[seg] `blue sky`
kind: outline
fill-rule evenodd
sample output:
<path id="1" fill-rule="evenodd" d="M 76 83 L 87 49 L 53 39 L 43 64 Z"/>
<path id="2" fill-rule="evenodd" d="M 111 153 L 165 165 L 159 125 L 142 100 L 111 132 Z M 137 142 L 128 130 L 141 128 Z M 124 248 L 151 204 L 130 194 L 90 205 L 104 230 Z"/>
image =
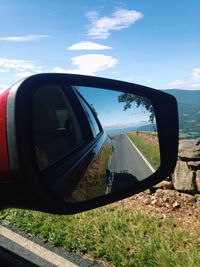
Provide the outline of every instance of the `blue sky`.
<path id="1" fill-rule="evenodd" d="M 149 124 L 149 119 L 150 113 L 143 107 L 137 108 L 134 102 L 131 104 L 131 108 L 124 111 L 123 106 L 124 108 L 124 103 L 118 103 L 118 96 L 122 94 L 121 92 L 105 90 L 96 88 L 78 87 L 79 92 L 81 93 L 88 102 L 88 103 L 92 104 L 104 129 L 120 129 L 130 127 L 136 127 L 145 125 Z"/>
<path id="2" fill-rule="evenodd" d="M 132 0 L 128 1 L 98 0 L 77 0 L 73 1 L 61 0 L 0 0 L 0 91 L 14 82 L 25 76 L 41 72 L 72 72 L 113 78 L 141 84 L 161 89 L 172 88 L 200 89 L 200 0 L 170 0 L 166 1 L 156 0 Z"/>

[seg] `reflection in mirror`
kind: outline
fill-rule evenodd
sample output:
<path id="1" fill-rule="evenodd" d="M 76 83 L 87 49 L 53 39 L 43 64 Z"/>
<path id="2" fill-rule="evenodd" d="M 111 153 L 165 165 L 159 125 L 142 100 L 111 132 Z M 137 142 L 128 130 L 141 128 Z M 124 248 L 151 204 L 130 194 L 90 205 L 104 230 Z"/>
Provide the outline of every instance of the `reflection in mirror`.
<path id="1" fill-rule="evenodd" d="M 84 142 L 84 138 L 79 124 L 78 119 L 70 102 L 60 86 L 51 85 L 47 85 L 39 88 L 34 95 L 33 100 L 32 108 L 33 118 L 33 122 L 34 142 L 37 158 L 38 166 L 40 170 L 44 170 L 63 156 L 69 153 L 79 146 Z"/>
<path id="2" fill-rule="evenodd" d="M 133 186 L 151 175 L 158 169 L 160 162 L 159 146 L 155 116 L 153 106 L 150 99 L 139 95 L 127 94 L 119 91 L 107 90 L 100 88 L 93 88 L 77 86 L 50 85 L 46 85 L 36 90 L 32 103 L 34 146 L 38 168 L 48 185 L 51 183 L 50 175 L 54 179 L 51 186 L 56 194 L 67 202 L 74 203 L 96 198 L 105 195 Z M 56 164 L 62 160 L 64 169 L 67 170 L 85 153 L 86 149 L 90 152 L 91 161 L 88 167 L 81 168 L 81 172 L 80 176 L 72 178 L 67 177 L 65 180 L 67 184 L 61 183 L 59 188 L 53 182 L 60 182 L 60 177 L 55 174 L 59 169 Z M 93 151 L 94 144 L 97 149 Z M 82 163 L 86 164 L 84 158 Z M 49 172 L 51 165 L 53 167 Z M 55 173 L 51 173 L 54 169 Z"/>
<path id="3" fill-rule="evenodd" d="M 118 91 L 114 91 L 97 88 L 79 87 L 75 88 L 81 96 L 86 100 L 93 112 L 93 116 L 98 119 L 107 137 L 97 157 L 92 161 L 82 177 L 76 185 L 71 194 L 66 196 L 65 200 L 70 203 L 75 203 L 91 199 L 133 186 L 151 175 L 157 170 L 160 165 L 160 159 L 159 144 L 157 132 L 156 121 L 153 106 L 150 99 L 142 96 L 130 94 L 126 94 Z"/>

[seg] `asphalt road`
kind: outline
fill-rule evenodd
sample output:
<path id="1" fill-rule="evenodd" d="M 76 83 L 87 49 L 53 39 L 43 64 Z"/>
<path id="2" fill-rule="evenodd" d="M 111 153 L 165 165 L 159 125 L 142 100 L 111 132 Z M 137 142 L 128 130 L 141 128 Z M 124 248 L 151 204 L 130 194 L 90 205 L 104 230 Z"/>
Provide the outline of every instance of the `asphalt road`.
<path id="1" fill-rule="evenodd" d="M 113 182 L 112 191 L 118 190 L 122 187 L 127 187 L 132 185 L 150 176 L 154 171 L 148 162 L 141 153 L 134 145 L 130 140 L 126 134 L 122 134 L 115 136 L 112 140 L 114 150 L 112 162 L 112 169 L 116 172 L 115 177 Z"/>

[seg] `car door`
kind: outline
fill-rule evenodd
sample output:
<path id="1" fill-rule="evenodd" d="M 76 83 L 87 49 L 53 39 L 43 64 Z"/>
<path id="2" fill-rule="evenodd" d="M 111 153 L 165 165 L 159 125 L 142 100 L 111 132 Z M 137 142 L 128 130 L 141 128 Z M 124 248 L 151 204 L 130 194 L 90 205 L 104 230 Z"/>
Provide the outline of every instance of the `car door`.
<path id="1" fill-rule="evenodd" d="M 91 150 L 96 152 L 94 152 L 94 157 L 91 161 L 89 165 L 86 169 L 81 179 L 72 192 L 70 196 L 66 198 L 66 202 L 76 202 L 83 201 L 102 196 L 111 192 L 113 176 L 112 166 L 112 154 L 113 152 L 111 139 L 108 136 L 104 131 L 99 120 L 95 111 L 94 107 L 87 102 L 81 95 L 78 90 L 74 88 L 76 95 L 82 106 L 88 120 L 92 132 L 93 138 Z"/>
<path id="2" fill-rule="evenodd" d="M 73 202 L 77 199 L 81 200 L 85 200 L 106 194 L 108 190 L 106 176 L 108 176 L 108 166 L 111 159 L 106 160 L 107 156 L 104 151 L 112 151 L 111 144 L 103 130 L 101 125 L 97 117 L 94 113 L 90 105 L 77 91 L 77 89 L 70 87 L 57 88 L 57 86 L 48 86 L 39 88 L 34 96 L 33 105 L 33 118 L 34 138 L 36 153 L 40 174 L 44 179 L 60 197 Z M 79 175 L 75 175 L 70 179 L 65 178 L 65 170 L 70 168 L 73 174 L 73 169 L 77 167 L 77 160 L 83 171 Z M 68 197 L 68 192 L 74 193 Z"/>

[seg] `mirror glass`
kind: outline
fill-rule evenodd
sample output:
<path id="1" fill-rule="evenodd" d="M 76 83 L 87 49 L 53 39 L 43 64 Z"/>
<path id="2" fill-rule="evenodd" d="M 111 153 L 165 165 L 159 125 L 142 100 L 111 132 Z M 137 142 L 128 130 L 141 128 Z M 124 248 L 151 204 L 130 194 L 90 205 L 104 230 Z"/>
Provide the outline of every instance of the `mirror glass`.
<path id="1" fill-rule="evenodd" d="M 79 122 L 80 120 L 79 116 L 75 112 L 75 104 L 72 104 L 73 101 L 67 96 L 61 86 L 52 85 L 48 85 L 39 88 L 34 95 L 33 100 L 32 112 L 33 114 L 33 129 L 35 146 L 37 157 L 38 166 L 40 170 L 44 170 L 50 166 L 58 160 L 67 154 L 71 153 L 75 149 L 79 147 L 82 143 L 86 142 L 86 138 L 85 138 Z"/>
<path id="2" fill-rule="evenodd" d="M 130 94 L 126 94 L 122 92 L 102 89 L 98 88 L 82 87 L 76 87 L 76 89 L 81 96 L 86 100 L 93 112 L 93 114 L 99 121 L 107 137 L 96 159 L 93 160 L 81 179 L 72 192 L 65 200 L 73 203 L 90 199 L 117 191 L 123 188 L 127 188 L 145 179 L 154 173 L 160 165 L 160 156 L 156 120 L 153 106 L 150 99 L 142 96 Z"/>
<path id="3" fill-rule="evenodd" d="M 41 87 L 37 90 L 33 98 L 32 110 L 33 118 L 34 143 L 38 167 L 41 172 L 46 170 L 56 162 L 60 160 L 64 160 L 67 155 L 66 166 L 71 163 L 71 159 L 87 147 L 88 150 L 95 146 L 96 151 L 91 158 L 89 165 L 81 172 L 81 176 L 72 181 L 68 181 L 69 185 L 58 184 L 56 193 L 67 202 L 72 203 L 81 202 L 115 192 L 133 186 L 151 175 L 157 170 L 160 165 L 159 143 L 158 138 L 156 120 L 153 106 L 150 99 L 139 95 L 129 94 L 118 91 L 109 90 L 97 88 L 78 86 L 49 85 Z"/>

